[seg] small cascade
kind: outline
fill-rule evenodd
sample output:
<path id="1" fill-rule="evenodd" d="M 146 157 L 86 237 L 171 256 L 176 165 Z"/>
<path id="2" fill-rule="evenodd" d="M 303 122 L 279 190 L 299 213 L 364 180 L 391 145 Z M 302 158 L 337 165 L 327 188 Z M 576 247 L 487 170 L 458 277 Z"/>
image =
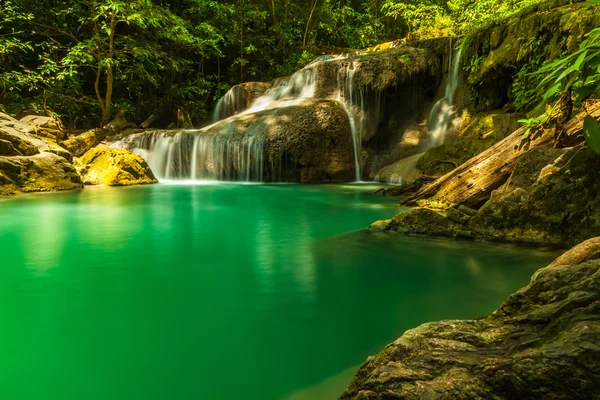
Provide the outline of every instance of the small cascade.
<path id="1" fill-rule="evenodd" d="M 432 138 L 435 145 L 443 143 L 446 134 L 451 126 L 457 114 L 457 110 L 454 103 L 456 91 L 458 87 L 460 75 L 461 59 L 462 47 L 458 50 L 453 59 L 452 55 L 453 51 L 452 46 L 452 41 L 450 41 L 449 72 L 444 97 L 437 102 L 433 107 L 431 112 L 428 118 L 427 125 L 431 133 Z"/>
<path id="2" fill-rule="evenodd" d="M 297 71 L 289 77 L 284 79 L 276 86 L 270 89 L 263 95 L 254 101 L 244 113 L 252 113 L 276 107 L 289 106 L 300 104 L 303 100 L 314 98 L 316 85 L 317 72 L 316 68 L 306 67 Z"/>
<path id="3" fill-rule="evenodd" d="M 166 132 L 146 132 L 142 134 L 129 136 L 119 142 L 115 142 L 112 146 L 125 149 L 139 155 L 145 159 L 159 180 L 184 179 L 198 180 L 249 181 L 259 182 L 263 180 L 264 152 L 264 136 L 259 132 L 255 133 L 249 132 L 243 135 L 237 134 L 207 135 L 201 130 L 172 133 Z"/>
<path id="4" fill-rule="evenodd" d="M 213 113 L 212 121 L 215 122 L 229 117 L 245 110 L 247 106 L 246 93 L 237 86 L 234 86 L 219 100 Z"/>

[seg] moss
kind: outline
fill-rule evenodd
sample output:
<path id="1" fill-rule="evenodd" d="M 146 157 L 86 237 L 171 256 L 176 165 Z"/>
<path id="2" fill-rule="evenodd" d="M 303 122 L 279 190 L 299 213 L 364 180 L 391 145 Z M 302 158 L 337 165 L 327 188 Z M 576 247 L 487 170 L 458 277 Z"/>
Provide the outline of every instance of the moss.
<path id="1" fill-rule="evenodd" d="M 467 83 L 469 92 L 464 105 L 476 111 L 485 111 L 500 107 L 504 104 L 514 100 L 514 95 L 510 90 L 514 77 L 520 69 L 533 62 L 556 59 L 563 53 L 574 51 L 582 40 L 585 34 L 595 27 L 600 26 L 600 5 L 588 6 L 588 2 L 579 2 L 575 4 L 563 0 L 540 3 L 526 8 L 514 15 L 477 30 L 465 38 L 463 45 L 463 68 L 469 72 Z"/>
<path id="2" fill-rule="evenodd" d="M 429 149 L 417 163 L 417 167 L 426 175 L 437 176 L 441 176 L 453 170 L 471 158 L 484 151 L 493 145 L 493 140 L 463 139 L 459 140 L 447 142 Z"/>

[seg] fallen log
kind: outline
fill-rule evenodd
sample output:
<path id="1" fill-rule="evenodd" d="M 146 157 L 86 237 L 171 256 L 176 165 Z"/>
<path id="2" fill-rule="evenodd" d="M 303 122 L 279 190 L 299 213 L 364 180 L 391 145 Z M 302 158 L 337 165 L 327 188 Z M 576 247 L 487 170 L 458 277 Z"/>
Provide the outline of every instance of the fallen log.
<path id="1" fill-rule="evenodd" d="M 522 139 L 527 127 L 522 127 L 487 150 L 472 158 L 457 168 L 421 189 L 412 196 L 408 197 L 402 204 L 407 205 L 425 205 L 438 208 L 448 208 L 458 205 L 462 205 L 473 208 L 478 208 L 488 200 L 492 192 L 506 182 L 513 170 L 518 158 L 535 147 L 552 145 L 554 138 L 554 129 L 548 129 L 526 142 Z M 568 138 L 568 143 L 572 145 L 582 141 L 583 120 L 588 113 L 596 119 L 600 119 L 600 101 L 596 103 L 570 120 L 564 127 L 564 137 Z"/>

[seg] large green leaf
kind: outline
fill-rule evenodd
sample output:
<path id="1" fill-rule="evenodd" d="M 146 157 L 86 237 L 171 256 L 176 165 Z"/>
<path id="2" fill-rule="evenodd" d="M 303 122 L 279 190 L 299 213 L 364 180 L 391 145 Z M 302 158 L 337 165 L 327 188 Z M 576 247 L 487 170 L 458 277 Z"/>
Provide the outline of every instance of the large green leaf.
<path id="1" fill-rule="evenodd" d="M 587 116 L 584 121 L 584 136 L 588 145 L 592 150 L 598 154 L 600 154 L 600 124 L 591 116 Z"/>

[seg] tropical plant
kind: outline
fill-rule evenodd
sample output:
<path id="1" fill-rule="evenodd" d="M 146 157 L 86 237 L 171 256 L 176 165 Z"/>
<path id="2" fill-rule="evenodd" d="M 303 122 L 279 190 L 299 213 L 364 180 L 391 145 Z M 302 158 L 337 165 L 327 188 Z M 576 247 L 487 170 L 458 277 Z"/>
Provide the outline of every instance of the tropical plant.
<path id="1" fill-rule="evenodd" d="M 534 127 L 545 123 L 551 119 L 566 119 L 571 114 L 573 106 L 581 105 L 588 98 L 600 95 L 600 28 L 596 28 L 587 34 L 585 39 L 579 46 L 578 50 L 553 61 L 547 62 L 537 71 L 531 75 L 542 78 L 537 87 L 537 92 L 541 94 L 541 100 L 540 107 L 546 107 L 546 116 L 520 121 L 530 126 L 525 135 L 526 139 Z M 589 147 L 600 154 L 600 127 L 594 118 L 587 116 L 584 126 L 584 134 Z"/>

